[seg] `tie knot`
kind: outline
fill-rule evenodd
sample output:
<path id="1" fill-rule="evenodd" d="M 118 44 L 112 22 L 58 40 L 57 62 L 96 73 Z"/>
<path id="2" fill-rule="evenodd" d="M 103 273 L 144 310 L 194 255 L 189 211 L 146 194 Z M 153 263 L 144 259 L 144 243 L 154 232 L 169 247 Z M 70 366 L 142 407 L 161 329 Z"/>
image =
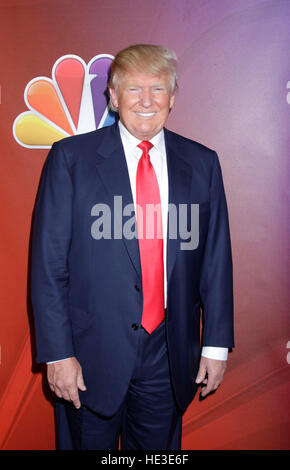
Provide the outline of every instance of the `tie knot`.
<path id="1" fill-rule="evenodd" d="M 148 154 L 149 150 L 153 147 L 153 144 L 151 142 L 147 141 L 142 141 L 142 143 L 141 141 L 139 145 L 138 143 L 138 146 L 141 150 L 147 154 Z"/>

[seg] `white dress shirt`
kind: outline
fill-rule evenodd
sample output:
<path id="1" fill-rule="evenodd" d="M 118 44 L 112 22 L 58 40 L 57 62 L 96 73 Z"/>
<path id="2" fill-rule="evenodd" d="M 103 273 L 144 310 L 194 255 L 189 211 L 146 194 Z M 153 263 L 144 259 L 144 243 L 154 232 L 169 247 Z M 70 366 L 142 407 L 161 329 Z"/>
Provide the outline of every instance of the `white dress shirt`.
<path id="1" fill-rule="evenodd" d="M 161 203 L 163 238 L 163 251 L 164 273 L 164 295 L 165 309 L 167 305 L 167 275 L 166 266 L 167 250 L 167 224 L 168 202 L 168 180 L 167 163 L 164 133 L 163 129 L 149 141 L 154 145 L 150 152 L 150 159 L 155 171 L 159 187 Z M 136 179 L 138 163 L 143 151 L 137 146 L 141 141 L 132 135 L 119 120 L 119 126 L 121 138 L 124 149 L 129 176 L 132 194 L 134 206 L 136 206 Z M 228 352 L 228 348 L 216 347 L 202 347 L 202 356 L 219 360 L 227 360 Z M 59 361 L 53 361 L 48 363 L 57 362 Z"/>

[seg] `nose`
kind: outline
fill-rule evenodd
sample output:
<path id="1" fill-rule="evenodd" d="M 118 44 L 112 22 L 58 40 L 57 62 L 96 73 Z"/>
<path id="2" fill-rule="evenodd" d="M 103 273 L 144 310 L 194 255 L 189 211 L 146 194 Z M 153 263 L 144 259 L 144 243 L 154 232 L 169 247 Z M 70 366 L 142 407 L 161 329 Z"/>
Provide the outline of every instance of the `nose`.
<path id="1" fill-rule="evenodd" d="M 145 88 L 145 86 L 142 90 L 140 100 L 143 107 L 147 108 L 151 106 L 153 101 L 152 98 L 152 93 L 150 89 L 151 88 Z"/>

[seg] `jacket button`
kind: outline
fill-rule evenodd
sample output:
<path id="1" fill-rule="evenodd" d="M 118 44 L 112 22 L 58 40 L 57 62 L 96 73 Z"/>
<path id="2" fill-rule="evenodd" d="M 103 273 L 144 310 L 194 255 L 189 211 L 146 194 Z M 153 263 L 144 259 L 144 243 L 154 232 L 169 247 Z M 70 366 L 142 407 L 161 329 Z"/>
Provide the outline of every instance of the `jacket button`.
<path id="1" fill-rule="evenodd" d="M 136 323 L 133 323 L 131 326 L 133 330 L 138 330 L 139 327 L 138 326 Z"/>
<path id="2" fill-rule="evenodd" d="M 138 285 L 133 286 L 135 287 L 136 291 L 140 292 L 140 289 Z"/>

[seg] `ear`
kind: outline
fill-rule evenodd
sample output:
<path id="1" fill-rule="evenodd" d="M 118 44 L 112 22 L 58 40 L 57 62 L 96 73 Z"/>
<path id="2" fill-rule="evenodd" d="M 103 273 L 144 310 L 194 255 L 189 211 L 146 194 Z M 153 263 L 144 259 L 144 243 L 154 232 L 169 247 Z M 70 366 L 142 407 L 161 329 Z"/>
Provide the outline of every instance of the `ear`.
<path id="1" fill-rule="evenodd" d="M 114 88 L 109 88 L 109 90 L 111 102 L 115 108 L 118 108 L 118 99 L 116 91 Z"/>
<path id="2" fill-rule="evenodd" d="M 169 105 L 169 109 L 171 109 L 173 106 L 175 101 L 176 93 L 175 91 L 171 96 L 170 99 Z"/>

